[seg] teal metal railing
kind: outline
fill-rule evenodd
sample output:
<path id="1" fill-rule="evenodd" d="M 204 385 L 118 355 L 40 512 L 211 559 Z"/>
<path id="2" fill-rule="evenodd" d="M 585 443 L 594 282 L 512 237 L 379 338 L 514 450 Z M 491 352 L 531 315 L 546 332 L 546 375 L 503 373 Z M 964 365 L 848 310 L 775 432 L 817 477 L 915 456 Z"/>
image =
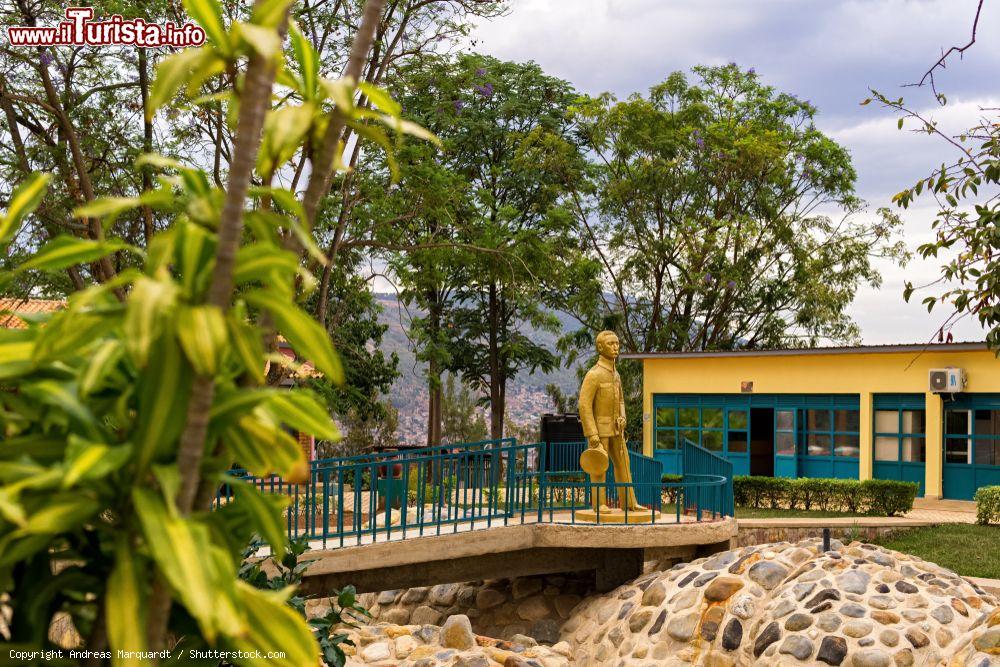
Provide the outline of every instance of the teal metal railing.
<path id="1" fill-rule="evenodd" d="M 589 507 L 596 489 L 603 486 L 610 506 L 616 505 L 624 486 L 631 486 L 641 504 L 658 512 L 650 518 L 661 523 L 671 515 L 679 523 L 687 507 L 697 507 L 696 521 L 730 514 L 720 499 L 731 498 L 732 480 L 698 472 L 680 482 L 661 483 L 662 465 L 654 459 L 629 450 L 633 482 L 629 485 L 615 483 L 611 468 L 604 483 L 596 486 L 579 469 L 579 457 L 585 443 L 559 443 L 559 447 L 547 447 L 544 443 L 518 444 L 513 438 L 317 460 L 311 463 L 309 482 L 291 485 L 276 476 L 256 477 L 241 469 L 230 470 L 229 476 L 267 493 L 288 496 L 284 517 L 289 537 L 314 540 L 313 548 L 335 548 L 341 546 L 530 522 L 577 523 L 577 511 Z M 214 506 L 221 507 L 233 499 L 233 484 L 225 483 L 218 489 Z M 667 506 L 664 499 L 670 496 L 679 499 L 675 505 Z M 728 494 L 717 489 L 728 484 Z"/>
<path id="2" fill-rule="evenodd" d="M 694 513 L 700 521 L 704 510 L 714 514 L 719 511 L 726 516 L 734 516 L 733 481 L 733 466 L 730 461 L 684 438 L 683 442 L 682 469 L 682 482 L 685 486 L 678 500 L 678 505 L 683 504 L 686 512 Z M 725 482 L 712 484 L 705 488 L 699 483 L 723 480 Z"/>
<path id="3" fill-rule="evenodd" d="M 639 502 L 644 505 L 659 506 L 662 497 L 659 488 L 663 473 L 663 466 L 661 462 L 651 457 L 646 456 L 634 448 L 632 442 L 627 448 L 629 459 L 629 466 Z M 545 470 L 548 479 L 564 481 L 575 479 L 583 480 L 585 476 L 579 465 L 580 456 L 589 445 L 585 442 L 559 442 L 549 444 L 545 449 L 546 453 Z M 614 464 L 612 459 L 609 464 L 605 482 L 609 500 L 617 502 L 617 494 L 614 475 Z"/>

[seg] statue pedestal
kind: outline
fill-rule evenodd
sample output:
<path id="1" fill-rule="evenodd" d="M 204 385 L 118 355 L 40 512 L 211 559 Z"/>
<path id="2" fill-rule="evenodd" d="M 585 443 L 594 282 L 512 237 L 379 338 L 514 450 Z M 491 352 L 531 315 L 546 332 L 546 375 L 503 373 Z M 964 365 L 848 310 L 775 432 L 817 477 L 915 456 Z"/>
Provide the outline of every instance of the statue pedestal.
<path id="1" fill-rule="evenodd" d="M 601 511 L 599 517 L 597 512 L 591 509 L 575 511 L 574 516 L 576 522 L 607 524 L 631 524 L 652 523 L 659 517 L 659 513 L 649 509 L 637 511 L 630 511 L 626 514 L 623 510 L 615 509 L 607 511 Z"/>

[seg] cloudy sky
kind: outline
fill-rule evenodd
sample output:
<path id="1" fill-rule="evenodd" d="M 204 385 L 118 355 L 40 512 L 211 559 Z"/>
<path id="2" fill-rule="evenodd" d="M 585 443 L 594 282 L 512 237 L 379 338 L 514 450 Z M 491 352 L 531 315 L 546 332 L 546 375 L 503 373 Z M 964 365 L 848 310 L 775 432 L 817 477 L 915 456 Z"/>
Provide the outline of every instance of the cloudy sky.
<path id="1" fill-rule="evenodd" d="M 754 67 L 765 83 L 808 100 L 819 108 L 818 125 L 850 150 L 859 174 L 858 191 L 873 208 L 890 205 L 891 195 L 914 182 L 952 154 L 941 140 L 896 129 L 896 118 L 886 111 L 858 105 L 871 87 L 906 99 L 956 133 L 976 123 L 980 106 L 1000 107 L 1000 0 L 987 0 L 981 16 L 978 42 L 961 61 L 954 57 L 947 70 L 937 75 L 938 89 L 948 95 L 949 105 L 939 108 L 929 90 L 900 87 L 918 79 L 947 46 L 968 42 L 977 0 L 514 0 L 510 15 L 478 26 L 473 36 L 476 50 L 506 59 L 538 62 L 547 73 L 567 79 L 584 93 L 612 92 L 621 97 L 647 89 L 672 71 L 700 64 L 737 63 L 744 67 Z M 865 343 L 919 342 L 929 339 L 943 322 L 944 313 L 928 314 L 919 303 L 905 304 L 901 295 L 904 277 L 919 283 L 935 279 L 938 263 L 915 260 L 904 269 L 883 267 L 884 283 L 879 291 L 867 289 L 858 295 L 852 314 L 861 326 Z M 925 205 L 905 212 L 905 239 L 912 248 L 929 239 L 934 209 Z M 956 339 L 983 339 L 978 325 L 967 319 L 953 328 Z"/>

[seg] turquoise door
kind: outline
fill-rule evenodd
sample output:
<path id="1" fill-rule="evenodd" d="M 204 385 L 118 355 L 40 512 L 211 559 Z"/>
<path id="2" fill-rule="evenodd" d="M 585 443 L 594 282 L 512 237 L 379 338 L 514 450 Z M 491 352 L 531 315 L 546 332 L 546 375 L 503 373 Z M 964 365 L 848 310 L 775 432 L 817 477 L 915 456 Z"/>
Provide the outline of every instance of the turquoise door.
<path id="1" fill-rule="evenodd" d="M 971 500 L 979 487 L 1000 484 L 1000 394 L 964 394 L 948 405 L 944 417 L 943 497 L 950 499 Z"/>
<path id="2" fill-rule="evenodd" d="M 751 415 L 748 405 L 739 407 L 726 407 L 726 415 L 725 446 L 724 450 L 726 458 L 733 462 L 733 475 L 748 475 L 750 466 L 749 439 Z"/>
<path id="3" fill-rule="evenodd" d="M 924 394 L 881 394 L 874 397 L 873 431 L 873 476 L 877 479 L 916 482 L 919 486 L 919 496 L 924 494 L 926 455 L 926 419 Z"/>
<path id="4" fill-rule="evenodd" d="M 797 444 L 797 410 L 789 407 L 775 408 L 774 414 L 775 444 L 775 463 L 774 468 L 776 477 L 784 477 L 795 478 L 799 476 Z"/>

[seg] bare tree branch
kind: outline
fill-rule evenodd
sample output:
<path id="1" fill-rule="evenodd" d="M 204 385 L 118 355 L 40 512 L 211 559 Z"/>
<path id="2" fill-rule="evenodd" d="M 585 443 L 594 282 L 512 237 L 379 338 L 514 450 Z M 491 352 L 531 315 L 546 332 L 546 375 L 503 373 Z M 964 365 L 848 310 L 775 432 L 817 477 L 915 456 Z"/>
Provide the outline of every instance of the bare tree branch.
<path id="1" fill-rule="evenodd" d="M 963 46 L 953 46 L 943 53 L 941 57 L 925 72 L 920 81 L 915 84 L 907 84 L 910 86 L 922 86 L 929 83 L 933 92 L 938 99 L 939 103 L 944 104 L 944 98 L 937 92 L 934 76 L 935 69 L 947 69 L 946 59 L 953 53 L 959 53 L 960 60 L 964 55 L 965 51 L 972 47 L 976 42 L 978 25 L 985 0 L 978 0 L 977 7 L 972 27 L 970 40 Z"/>

